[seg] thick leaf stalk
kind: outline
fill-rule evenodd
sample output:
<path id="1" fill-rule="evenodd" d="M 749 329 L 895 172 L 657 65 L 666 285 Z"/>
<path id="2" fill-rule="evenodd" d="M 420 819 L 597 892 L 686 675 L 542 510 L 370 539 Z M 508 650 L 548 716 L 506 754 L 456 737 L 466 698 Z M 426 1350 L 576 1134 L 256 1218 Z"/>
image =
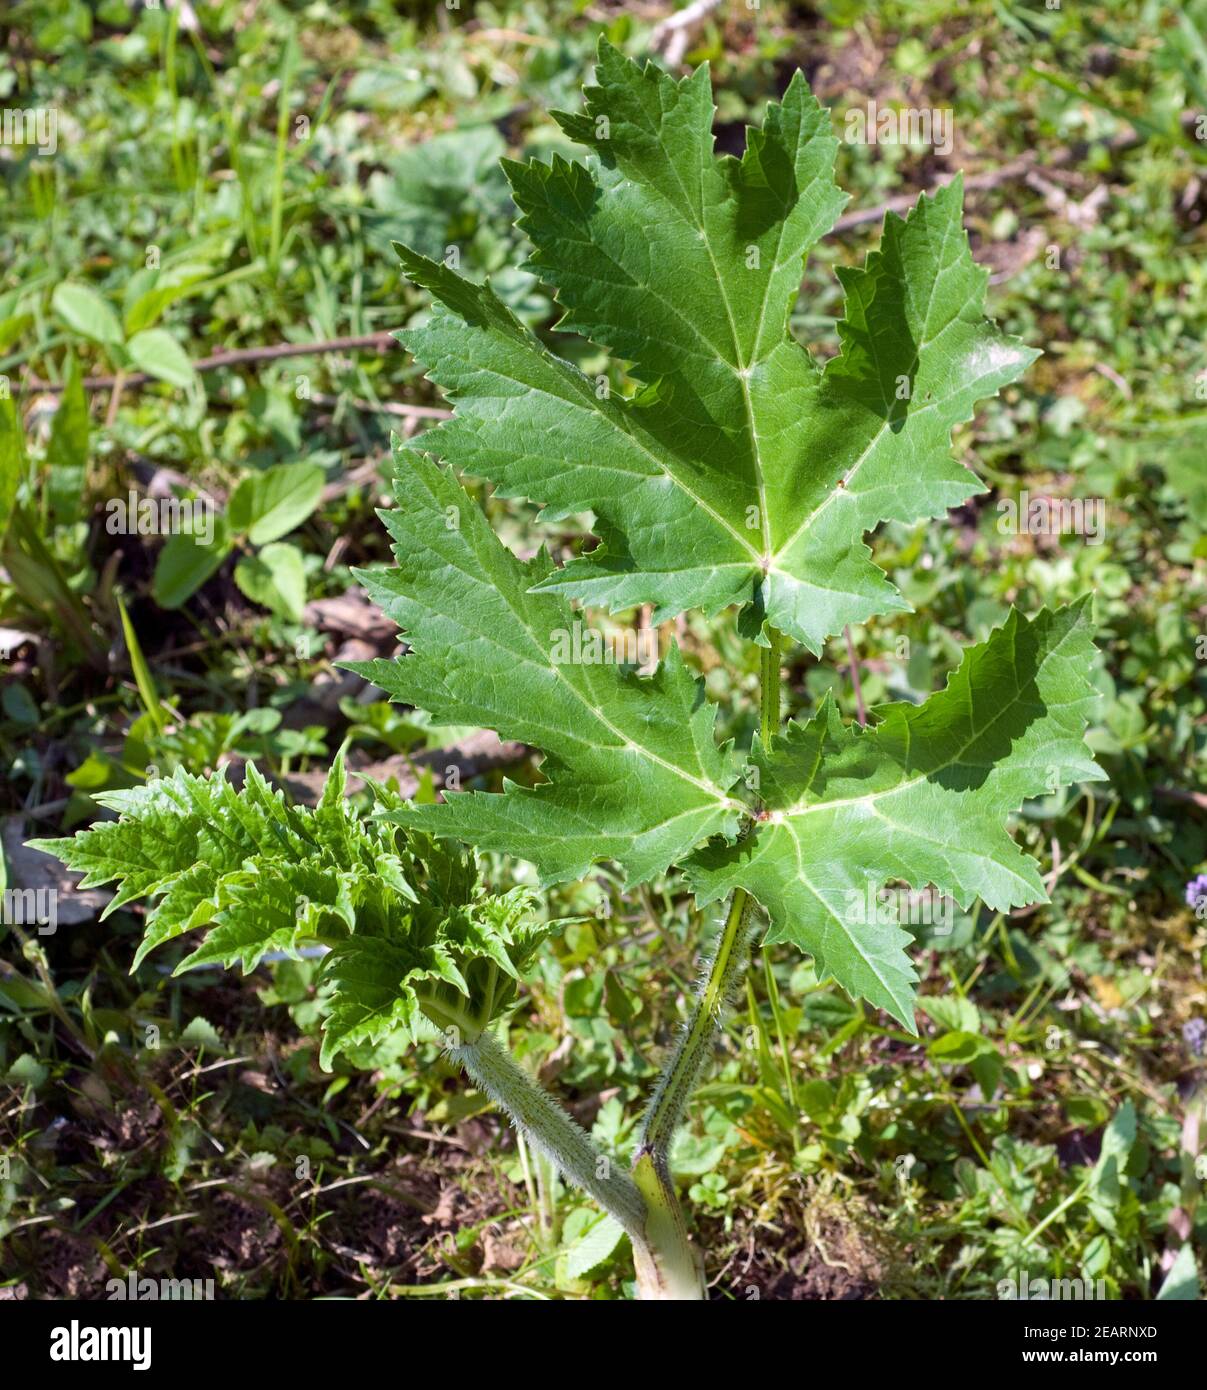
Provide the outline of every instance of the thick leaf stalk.
<path id="1" fill-rule="evenodd" d="M 638 1287 L 643 1299 L 700 1299 L 705 1297 L 700 1260 L 689 1241 L 669 1164 L 670 1144 L 711 1056 L 726 1008 L 733 1002 L 747 963 L 754 930 L 754 898 L 740 888 L 734 894 L 710 959 L 705 964 L 691 1015 L 658 1082 L 640 1131 L 633 1172 L 649 1208 L 645 1239 L 654 1256 L 650 1269 L 637 1262 Z M 767 747 L 780 722 L 782 634 L 768 626 L 768 646 L 760 650 L 760 738 Z"/>
<path id="2" fill-rule="evenodd" d="M 637 1261 L 638 1290 L 643 1299 L 701 1300 L 705 1295 L 699 1258 L 690 1244 L 669 1165 L 670 1143 L 712 1054 L 724 1011 L 735 995 L 746 964 L 752 928 L 754 902 L 743 890 L 736 891 L 710 960 L 705 965 L 691 1015 L 660 1078 L 640 1131 L 634 1165 L 634 1177 L 647 1202 L 648 1212 L 645 1235 L 653 1259 L 646 1269 Z"/>
<path id="3" fill-rule="evenodd" d="M 740 889 L 734 895 L 711 958 L 706 962 L 690 1019 L 680 1034 L 668 1064 L 661 1074 L 640 1131 L 637 1152 L 665 1156 L 688 1103 L 712 1055 L 715 1039 L 725 1010 L 740 985 L 752 932 L 753 900 Z"/>
<path id="4" fill-rule="evenodd" d="M 528 1077 L 499 1043 L 486 1031 L 474 1039 L 449 1049 L 449 1056 L 500 1106 L 529 1143 L 545 1155 L 567 1179 L 587 1193 L 621 1224 L 635 1245 L 644 1241 L 646 1204 L 635 1183 L 612 1158 L 600 1151 L 585 1132 L 541 1086 Z"/>

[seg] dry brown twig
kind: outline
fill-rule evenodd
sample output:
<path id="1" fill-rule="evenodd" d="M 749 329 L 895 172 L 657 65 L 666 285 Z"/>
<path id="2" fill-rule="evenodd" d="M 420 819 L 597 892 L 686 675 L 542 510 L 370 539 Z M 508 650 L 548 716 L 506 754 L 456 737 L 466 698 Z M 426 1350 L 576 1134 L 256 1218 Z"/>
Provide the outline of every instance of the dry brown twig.
<path id="1" fill-rule="evenodd" d="M 659 22 L 654 29 L 650 41 L 651 48 L 657 52 L 661 52 L 668 67 L 676 67 L 680 65 L 695 34 L 712 13 L 720 7 L 721 0 L 694 0 L 687 7 L 671 14 Z"/>
<path id="2" fill-rule="evenodd" d="M 316 355 L 345 351 L 372 350 L 384 352 L 397 345 L 392 332 L 381 332 L 367 335 L 356 335 L 304 343 L 290 343 L 234 349 L 197 360 L 192 365 L 196 371 L 203 372 L 230 366 L 301 356 Z M 147 373 L 133 373 L 126 375 L 119 372 L 116 376 L 97 376 L 85 378 L 82 384 L 86 391 L 102 391 L 143 385 L 158 380 Z M 62 391 L 63 384 L 31 378 L 22 383 L 27 390 L 56 393 Z"/>

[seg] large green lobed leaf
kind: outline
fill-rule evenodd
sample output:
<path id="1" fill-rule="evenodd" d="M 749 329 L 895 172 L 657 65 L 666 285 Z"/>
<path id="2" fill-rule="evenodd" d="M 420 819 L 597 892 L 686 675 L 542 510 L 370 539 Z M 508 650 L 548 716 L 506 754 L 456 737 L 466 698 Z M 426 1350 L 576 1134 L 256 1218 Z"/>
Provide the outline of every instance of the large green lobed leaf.
<path id="1" fill-rule="evenodd" d="M 429 710 L 446 722 L 480 725 L 543 750 L 545 783 L 533 789 L 508 784 L 503 794 L 448 793 L 442 805 L 406 807 L 391 814 L 405 825 L 518 855 L 536 864 L 545 883 L 581 876 L 596 859 L 615 859 L 637 883 L 668 867 L 710 834 L 734 834 L 742 806 L 729 792 L 740 772 L 731 750 L 715 746 L 715 711 L 673 645 L 655 675 L 644 679 L 614 663 L 559 662 L 559 647 L 577 617 L 561 596 L 532 591 L 554 568 L 545 553 L 522 563 L 496 538 L 483 514 L 448 472 L 422 455 L 399 448 L 395 476 L 397 509 L 382 515 L 394 541 L 395 568 L 358 573 L 368 593 L 402 629 L 411 651 L 397 660 L 348 664 L 398 700 Z"/>
<path id="2" fill-rule="evenodd" d="M 625 361 L 647 388 L 632 400 L 608 397 L 522 326 L 493 293 L 402 247 L 403 266 L 441 305 L 427 324 L 399 335 L 455 405 L 454 418 L 422 436 L 421 447 L 496 482 L 503 494 L 542 501 L 551 517 L 592 510 L 601 546 L 541 580 L 541 586 L 614 611 L 651 601 L 664 619 L 687 609 L 743 605 L 743 630 L 757 638 L 765 620 L 815 651 L 844 625 L 908 606 L 871 560 L 863 535 L 884 521 L 937 517 L 982 489 L 974 475 L 950 456 L 950 432 L 1037 356 L 983 318 L 986 272 L 974 264 L 962 224 L 960 179 L 919 203 L 906 219 L 887 217 L 881 246 L 860 269 L 839 272 L 847 301 L 839 354 L 822 369 L 787 330 L 807 252 L 832 225 L 845 200 L 832 179 L 837 140 L 799 73 L 748 140 L 743 159 L 713 157 L 711 92 L 705 67 L 678 83 L 651 66 L 641 69 L 604 43 L 584 114 L 557 117 L 569 134 L 592 150 L 586 162 L 507 164 L 523 228 L 535 247 L 530 267 L 556 289 L 564 328 L 582 334 Z"/>
<path id="3" fill-rule="evenodd" d="M 705 904 L 741 886 L 771 913 L 770 941 L 791 941 L 814 956 L 820 973 L 831 973 L 852 995 L 865 997 L 913 1029 L 914 974 L 905 949 L 911 939 L 903 927 L 862 911 L 869 882 L 875 890 L 897 879 L 919 890 L 931 884 L 966 908 L 976 896 L 998 911 L 1048 899 L 1034 859 L 1020 851 L 1005 829 L 1005 819 L 1027 799 L 1069 784 L 1104 779 L 1082 739 L 1096 694 L 1087 677 L 1094 655 L 1088 599 L 1028 621 L 1016 612 L 986 642 L 970 649 L 946 688 L 919 706 L 901 703 L 883 707 L 878 723 L 866 730 L 845 726 L 829 698 L 809 723 L 791 722 L 767 750 L 755 749 L 763 817 L 748 840 L 701 849 L 688 867 L 699 898 Z"/>

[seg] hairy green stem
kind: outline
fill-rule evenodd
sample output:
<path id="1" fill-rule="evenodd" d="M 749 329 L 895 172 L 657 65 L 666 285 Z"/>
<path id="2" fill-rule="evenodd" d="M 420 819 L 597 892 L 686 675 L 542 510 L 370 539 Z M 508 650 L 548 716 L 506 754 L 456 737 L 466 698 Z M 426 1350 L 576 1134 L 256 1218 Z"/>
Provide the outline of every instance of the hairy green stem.
<path id="1" fill-rule="evenodd" d="M 702 1300 L 705 1296 L 701 1263 L 689 1240 L 669 1164 L 669 1147 L 689 1101 L 712 1054 L 722 1015 L 744 973 L 751 933 L 754 901 L 742 890 L 736 890 L 710 960 L 706 963 L 691 1015 L 660 1077 L 640 1130 L 634 1164 L 634 1178 L 645 1199 L 648 1211 L 644 1240 L 651 1256 L 647 1264 L 637 1257 L 638 1288 L 643 1299 Z"/>
<path id="2" fill-rule="evenodd" d="M 723 927 L 710 960 L 705 966 L 692 1017 L 659 1081 L 642 1127 L 637 1149 L 666 1154 L 689 1098 L 711 1053 L 711 1046 L 725 1009 L 731 1001 L 746 963 L 746 949 L 751 939 L 754 902 L 744 890 L 736 889 Z M 781 665 L 782 635 L 768 626 L 769 646 L 761 650 L 760 738 L 765 749 L 779 726 L 781 699 Z"/>
<path id="3" fill-rule="evenodd" d="M 449 1049 L 449 1055 L 506 1113 L 530 1146 L 547 1156 L 562 1174 L 594 1199 L 617 1220 L 635 1243 L 644 1239 L 647 1206 L 636 1184 L 615 1161 L 600 1151 L 585 1132 L 538 1083 L 531 1079 L 489 1033 L 483 1031 L 474 1039 Z"/>
<path id="4" fill-rule="evenodd" d="M 709 1059 L 725 1005 L 730 1002 L 745 965 L 745 947 L 749 940 L 753 902 L 744 890 L 737 889 L 710 960 L 705 964 L 692 1014 L 658 1080 L 654 1095 L 644 1118 L 638 1140 L 638 1153 L 646 1151 L 665 1156 L 692 1094 Z"/>
<path id="5" fill-rule="evenodd" d="M 674 1132 L 709 1057 L 722 1014 L 740 979 L 752 930 L 753 902 L 744 890 L 735 890 L 725 922 L 710 960 L 705 967 L 691 1018 L 661 1074 L 639 1135 L 638 1154 L 648 1152 L 665 1160 Z M 761 649 L 760 738 L 766 748 L 780 723 L 782 634 L 768 627 L 769 647 Z"/>
<path id="6" fill-rule="evenodd" d="M 633 1166 L 633 1177 L 646 1205 L 647 1216 L 641 1238 L 632 1240 L 638 1297 L 643 1301 L 704 1301 L 707 1297 L 702 1258 L 690 1242 L 685 1220 L 665 1158 L 646 1151 L 638 1153 Z"/>
<path id="7" fill-rule="evenodd" d="M 634 1177 L 647 1202 L 646 1244 L 652 1257 L 648 1266 L 637 1260 L 638 1286 L 643 1298 L 700 1299 L 706 1297 L 700 1263 L 690 1243 L 669 1165 L 670 1143 L 711 1055 L 724 1011 L 731 1001 L 744 970 L 753 933 L 754 901 L 740 888 L 734 894 L 710 960 L 706 963 L 690 1018 L 662 1072 L 640 1130 L 634 1165 Z M 760 656 L 760 740 L 765 749 L 780 725 L 782 635 L 768 627 L 769 644 Z"/>
<path id="8" fill-rule="evenodd" d="M 669 1165 L 669 1147 L 691 1097 L 712 1054 L 721 1019 L 741 979 L 753 933 L 754 901 L 743 889 L 734 893 L 711 956 L 705 965 L 690 1016 L 660 1076 L 640 1130 L 631 1177 L 618 1170 L 546 1091 L 530 1078 L 488 1033 L 436 999 L 424 1011 L 446 1031 L 449 1055 L 505 1111 L 524 1140 L 551 1161 L 565 1177 L 593 1197 L 629 1234 L 633 1247 L 639 1295 L 644 1299 L 699 1301 L 706 1297 L 702 1262 L 690 1242 Z M 766 748 L 779 725 L 781 697 L 781 636 L 768 628 L 769 647 L 761 651 L 760 740 Z"/>
<path id="9" fill-rule="evenodd" d="M 778 730 L 780 723 L 781 691 L 781 665 L 782 635 L 770 626 L 767 631 L 769 647 L 761 649 L 760 728 L 760 739 L 764 748 L 768 748 L 772 736 Z"/>

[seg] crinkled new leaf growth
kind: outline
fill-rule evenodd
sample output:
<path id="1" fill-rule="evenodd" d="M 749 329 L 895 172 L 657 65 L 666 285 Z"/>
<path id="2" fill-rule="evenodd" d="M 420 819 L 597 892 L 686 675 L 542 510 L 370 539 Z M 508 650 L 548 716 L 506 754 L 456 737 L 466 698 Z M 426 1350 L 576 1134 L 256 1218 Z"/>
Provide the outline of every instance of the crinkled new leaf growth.
<path id="1" fill-rule="evenodd" d="M 601 391 L 522 326 L 491 291 L 400 247 L 406 273 L 441 305 L 426 324 L 399 335 L 456 407 L 453 418 L 423 436 L 422 448 L 497 483 L 502 494 L 541 501 L 552 518 L 592 510 L 601 543 L 592 553 L 537 578 L 538 587 L 616 611 L 647 602 L 657 605 L 656 621 L 697 606 L 707 612 L 742 604 L 744 632 L 758 637 L 765 621 L 816 651 L 845 625 L 908 606 L 872 561 L 863 536 L 884 521 L 935 518 L 982 488 L 950 452 L 951 431 L 1036 356 L 983 317 L 987 273 L 974 264 L 963 227 L 960 180 L 920 201 L 907 218 L 887 217 L 881 244 L 862 268 L 839 272 L 846 298 L 840 353 L 821 369 L 788 329 L 807 251 L 830 229 L 845 200 L 832 179 L 836 145 L 829 121 L 798 72 L 738 160 L 713 156 L 711 92 L 706 68 L 678 83 L 652 66 L 641 69 L 604 43 L 584 114 L 558 117 L 569 134 L 592 151 L 585 162 L 507 164 L 523 228 L 535 247 L 530 266 L 557 292 L 562 324 L 625 360 L 648 388 L 631 401 Z"/>
<path id="2" fill-rule="evenodd" d="M 253 970 L 269 950 L 295 954 L 305 942 L 327 945 L 322 974 L 332 987 L 320 1059 L 326 1068 L 339 1051 L 374 1043 L 399 1030 L 413 1040 L 437 1026 L 471 1038 L 512 1002 L 520 975 L 542 938 L 563 924 L 534 921 L 535 897 L 525 888 L 495 895 L 484 889 L 474 857 L 422 835 L 408 836 L 386 819 L 364 820 L 344 798 L 345 774 L 342 755 L 336 759 L 316 808 L 292 806 L 248 764 L 244 787 L 236 791 L 221 772 L 207 778 L 180 772 L 133 790 L 104 794 L 97 799 L 120 814 L 70 838 L 32 842 L 84 876 L 81 887 L 116 882 L 118 892 L 106 912 L 137 899 L 153 900 L 134 966 L 151 950 L 186 932 L 201 930 L 202 938 L 176 971 L 211 962 Z M 373 789 L 387 812 L 406 804 L 382 788 Z"/>

